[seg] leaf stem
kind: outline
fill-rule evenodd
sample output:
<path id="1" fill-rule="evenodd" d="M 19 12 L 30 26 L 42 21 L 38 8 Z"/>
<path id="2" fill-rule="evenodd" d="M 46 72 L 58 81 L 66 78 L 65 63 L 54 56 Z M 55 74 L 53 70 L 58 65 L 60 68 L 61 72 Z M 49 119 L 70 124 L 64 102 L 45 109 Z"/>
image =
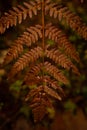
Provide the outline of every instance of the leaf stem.
<path id="1" fill-rule="evenodd" d="M 44 63 L 44 57 L 45 45 L 45 2 L 46 1 L 42 0 L 42 30 L 43 28 L 42 37 L 42 42 L 43 54 L 43 65 Z M 43 73 L 42 71 L 43 74 L 43 78 L 44 76 L 44 69 L 43 67 Z"/>

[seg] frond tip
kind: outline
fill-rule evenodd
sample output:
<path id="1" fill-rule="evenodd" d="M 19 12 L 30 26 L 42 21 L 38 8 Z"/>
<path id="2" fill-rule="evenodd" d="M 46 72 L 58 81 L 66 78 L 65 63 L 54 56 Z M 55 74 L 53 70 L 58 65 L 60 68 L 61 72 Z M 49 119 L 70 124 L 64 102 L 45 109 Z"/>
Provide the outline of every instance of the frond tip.
<path id="1" fill-rule="evenodd" d="M 32 112 L 34 116 L 34 122 L 38 122 L 42 120 L 43 118 L 47 113 L 47 108 L 52 108 L 52 105 L 48 97 L 44 91 L 43 92 L 43 88 L 44 87 L 40 86 L 38 88 L 31 90 L 30 91 L 26 98 L 25 99 L 26 102 L 27 100 L 30 105 L 31 110 L 32 108 Z"/>

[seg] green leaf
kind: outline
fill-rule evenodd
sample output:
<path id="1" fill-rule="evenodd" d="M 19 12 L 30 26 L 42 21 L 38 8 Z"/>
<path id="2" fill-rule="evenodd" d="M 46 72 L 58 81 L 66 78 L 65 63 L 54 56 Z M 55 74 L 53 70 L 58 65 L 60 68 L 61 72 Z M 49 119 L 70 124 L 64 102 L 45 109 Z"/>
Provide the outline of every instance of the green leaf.
<path id="1" fill-rule="evenodd" d="M 21 89 L 22 81 L 18 80 L 10 86 L 10 90 L 12 94 L 15 98 L 19 98 Z"/>
<path id="2" fill-rule="evenodd" d="M 64 103 L 64 107 L 67 111 L 68 110 L 74 111 L 76 108 L 76 104 L 69 100 L 68 101 Z"/>
<path id="3" fill-rule="evenodd" d="M 32 85 L 28 87 L 31 89 L 34 89 L 38 86 L 36 85 Z"/>
<path id="4" fill-rule="evenodd" d="M 74 35 L 71 35 L 69 38 L 69 39 L 71 42 L 75 42 L 77 39 L 78 38 Z"/>
<path id="5" fill-rule="evenodd" d="M 51 119 L 54 118 L 55 114 L 55 110 L 53 108 L 49 108 L 48 106 L 47 111 L 49 114 L 49 116 Z"/>
<path id="6" fill-rule="evenodd" d="M 23 81 L 18 80 L 10 86 L 10 90 L 11 90 L 19 92 L 21 88 L 22 82 Z"/>
<path id="7" fill-rule="evenodd" d="M 47 40 L 47 44 L 50 45 L 54 45 L 54 41 L 52 40 Z"/>
<path id="8" fill-rule="evenodd" d="M 23 114 L 28 118 L 30 114 L 30 111 L 29 106 L 25 105 L 21 107 L 20 112 L 21 113 Z"/>

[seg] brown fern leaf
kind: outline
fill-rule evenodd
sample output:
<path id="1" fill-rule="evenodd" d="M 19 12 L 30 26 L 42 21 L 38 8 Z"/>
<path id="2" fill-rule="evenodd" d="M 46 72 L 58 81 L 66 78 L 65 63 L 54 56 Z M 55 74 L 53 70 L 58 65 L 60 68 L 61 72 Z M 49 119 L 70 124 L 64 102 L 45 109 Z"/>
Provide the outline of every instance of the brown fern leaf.
<path id="1" fill-rule="evenodd" d="M 44 72 L 49 73 L 49 75 L 53 76 L 55 79 L 65 84 L 68 84 L 69 83 L 65 76 L 62 74 L 60 70 L 53 65 L 50 64 L 52 63 L 46 62 L 43 63 L 45 64 L 41 63 L 37 64 L 37 65 L 32 67 L 28 73 L 27 73 L 25 77 L 24 82 L 28 82 L 30 75 L 32 76 L 33 75 L 37 76 L 41 71 Z M 44 81 L 44 78 L 43 79 Z"/>
<path id="2" fill-rule="evenodd" d="M 69 41 L 67 35 L 62 32 L 60 28 L 52 25 L 51 23 L 45 24 L 47 19 L 45 17 L 46 15 L 50 15 L 50 17 L 57 18 L 60 23 L 62 19 L 65 19 L 66 23 L 75 31 L 86 39 L 87 39 L 87 27 L 83 24 L 82 23 L 81 19 L 73 13 L 66 7 L 60 4 L 54 3 L 56 2 L 51 2 L 51 0 L 33 0 L 35 1 L 30 0 L 28 3 L 24 1 L 23 5 L 17 5 L 17 7 L 14 7 L 2 16 L 0 20 L 0 33 L 4 33 L 6 29 L 12 26 L 16 26 L 18 24 L 16 23 L 21 24 L 23 20 L 24 20 L 28 17 L 32 19 L 33 15 L 37 15 L 37 19 L 40 15 L 41 16 L 40 20 L 37 22 L 41 22 L 42 23 L 32 26 L 28 27 L 24 33 L 16 40 L 14 42 L 12 46 L 9 50 L 5 58 L 4 63 L 6 65 L 11 62 L 13 61 L 15 62 L 12 67 L 11 70 L 8 75 L 8 79 L 15 79 L 20 78 L 18 77 L 22 75 L 19 75 L 22 70 L 24 70 L 25 76 L 21 77 L 23 81 L 22 85 L 26 85 L 28 90 L 27 94 L 26 95 L 25 100 L 29 105 L 29 106 L 32 110 L 33 115 L 34 117 L 34 121 L 37 122 L 42 120 L 46 114 L 48 114 L 47 108 L 52 108 L 52 105 L 50 97 L 54 98 L 58 100 L 62 100 L 62 96 L 64 96 L 64 92 L 62 88 L 59 84 L 62 83 L 65 85 L 69 84 L 69 83 L 68 79 L 67 79 L 59 68 L 63 69 L 62 70 L 66 69 L 70 71 L 71 70 L 75 73 L 79 75 L 79 72 L 75 65 L 74 65 L 72 61 L 75 60 L 76 62 L 80 62 L 79 57 L 73 45 Z M 50 45 L 46 43 L 47 39 L 50 39 L 54 41 L 54 45 Z"/>
<path id="3" fill-rule="evenodd" d="M 64 93 L 61 87 L 58 85 L 58 82 L 50 78 L 50 76 L 39 76 L 39 72 L 41 71 L 39 70 L 38 73 L 35 73 L 33 72 L 33 73 L 31 73 L 31 70 L 28 72 L 28 74 L 27 73 L 24 80 L 24 83 L 22 83 L 32 87 L 31 86 L 37 84 L 37 86 L 41 84 L 46 84 L 48 86 L 52 88 L 57 91 L 58 90 L 58 92 L 61 92 L 64 95 Z M 34 68 L 36 67 L 36 68 L 39 68 L 39 67 L 36 66 Z M 39 65 L 39 64 L 38 64 Z M 33 69 L 33 68 L 32 68 Z M 41 69 L 41 68 L 40 68 Z"/>
<path id="4" fill-rule="evenodd" d="M 62 30 L 56 27 L 51 25 L 51 23 L 49 24 L 47 24 L 45 34 L 45 36 L 49 38 L 50 39 L 51 39 L 57 43 L 58 44 L 58 48 L 60 48 L 64 49 L 64 53 L 65 52 L 67 56 L 69 56 L 75 60 L 75 61 L 79 62 L 80 60 L 75 48 L 70 42 L 68 39 L 68 38 L 62 31 Z"/>
<path id="5" fill-rule="evenodd" d="M 30 91 L 25 100 L 26 101 L 28 101 L 30 106 L 31 109 L 32 107 L 32 112 L 34 116 L 34 121 L 37 122 L 42 120 L 44 116 L 48 113 L 47 110 L 47 108 L 52 108 L 52 105 L 47 95 L 43 90 L 43 86 L 39 86 L 38 88 L 31 90 Z"/>
<path id="6" fill-rule="evenodd" d="M 47 84 L 46 85 L 52 88 L 57 91 L 57 90 L 61 92 L 63 94 L 64 94 L 63 89 L 59 86 L 57 81 L 53 79 L 50 78 L 50 76 L 44 76 L 43 78 L 43 82 Z"/>
<path id="7" fill-rule="evenodd" d="M 36 0 L 35 2 L 31 2 L 27 3 L 25 1 L 23 6 L 21 5 L 16 6 L 18 7 L 13 7 L 13 9 L 8 11 L 8 13 L 5 13 L 4 16 L 1 17 L 0 22 L 0 33 L 4 33 L 6 29 L 10 27 L 11 26 L 16 26 L 18 22 L 19 24 L 24 20 L 25 20 L 28 15 L 31 19 L 34 13 L 34 15 L 37 15 L 37 11 L 41 9 L 41 1 L 39 0 L 38 1 Z"/>
<path id="8" fill-rule="evenodd" d="M 67 79 L 61 72 L 58 68 L 53 65 L 50 64 L 52 63 L 46 62 L 44 64 L 44 71 L 48 72 L 51 76 L 53 76 L 56 80 L 61 82 L 65 84 L 68 84 L 69 83 Z"/>
<path id="9" fill-rule="evenodd" d="M 38 76 L 34 75 L 35 74 L 28 73 L 26 77 L 25 75 L 25 78 L 23 82 L 24 86 L 25 84 L 29 87 L 30 86 L 39 85 L 41 81 L 42 84 L 40 77 L 39 79 Z M 28 76 L 29 76 L 29 77 L 28 78 Z"/>
<path id="10" fill-rule="evenodd" d="M 47 86 L 44 86 L 44 90 L 46 93 L 54 98 L 56 98 L 58 100 L 62 100 L 58 93 L 52 89 Z"/>
<path id="11" fill-rule="evenodd" d="M 29 47 L 30 45 L 31 47 L 31 44 L 36 42 L 37 40 L 38 42 L 39 37 L 42 38 L 42 29 L 41 25 L 35 25 L 37 26 L 32 26 L 28 28 L 27 29 L 26 33 L 25 31 L 24 34 L 19 37 L 18 38 L 18 39 L 14 41 L 14 45 L 9 49 L 7 54 L 4 60 L 4 63 L 2 64 L 7 64 L 11 62 L 12 60 L 17 58 L 19 55 L 20 54 L 23 52 L 23 45 L 25 45 Z"/>
<path id="12" fill-rule="evenodd" d="M 28 52 L 23 55 L 23 56 L 18 59 L 18 60 L 13 66 L 9 75 L 9 78 L 12 77 L 20 71 L 22 70 L 27 66 L 28 66 L 29 63 L 33 62 L 43 55 L 43 49 L 41 47 L 37 47 L 33 49 L 32 49 Z"/>
<path id="13" fill-rule="evenodd" d="M 66 20 L 67 24 L 68 25 L 81 36 L 86 40 L 87 40 L 87 27 L 82 21 L 80 17 L 73 13 L 68 9 L 65 11 L 63 11 L 63 18 Z"/>
<path id="14" fill-rule="evenodd" d="M 23 51 L 23 46 L 21 44 L 17 44 L 12 46 L 11 47 L 8 51 L 7 55 L 5 57 L 3 64 L 5 65 L 9 63 L 14 59 L 12 58 L 16 59 L 20 53 L 21 54 Z M 17 41 L 16 44 L 18 41 L 17 39 Z"/>
<path id="15" fill-rule="evenodd" d="M 50 1 L 46 3 L 45 8 L 45 12 L 46 16 L 48 13 L 51 17 L 58 18 L 58 19 L 60 22 L 63 17 L 62 10 L 67 9 L 67 7 L 63 7 L 63 5 L 59 4 L 53 2 L 53 3 Z"/>
<path id="16" fill-rule="evenodd" d="M 35 85 L 36 82 L 37 86 L 41 84 L 47 83 L 46 84 L 47 86 L 51 86 L 53 89 L 58 90 L 64 95 L 62 88 L 59 86 L 58 85 L 57 81 L 54 80 L 49 77 L 51 76 L 44 76 L 46 75 L 42 76 L 41 77 L 41 72 L 43 72 L 43 68 L 46 73 L 47 71 L 45 67 L 47 67 L 43 65 L 46 64 L 48 62 L 43 63 L 45 64 L 42 63 L 38 63 L 38 64 L 31 67 L 29 71 L 26 75 L 24 79 L 24 84 L 28 85 L 32 85 L 30 84 Z M 49 66 L 52 64 L 48 63 L 49 64 L 51 64 Z"/>
<path id="17" fill-rule="evenodd" d="M 59 91 L 64 95 L 64 92 L 63 92 L 62 88 L 59 87 L 58 85 L 55 84 L 55 82 L 52 83 L 52 80 L 46 80 L 47 78 L 45 76 L 44 77 L 39 77 L 39 76 L 36 77 L 33 76 L 33 77 L 31 76 L 31 77 L 28 77 L 28 82 L 29 84 L 27 85 L 31 86 L 36 84 L 39 83 L 40 84 L 41 83 L 41 84 L 46 84 L 46 85 L 43 85 L 43 88 L 45 93 L 46 92 L 46 94 L 50 95 L 51 97 L 58 99 L 58 100 L 62 100 L 61 96 L 59 95 Z M 39 81 L 37 82 L 37 80 Z M 50 85 L 52 85 L 51 87 Z M 59 91 L 57 91 L 58 89 Z M 32 77 L 32 78 L 31 77 Z M 32 82 L 33 81 L 33 82 Z M 56 85 L 56 86 L 55 85 Z M 39 87 L 39 86 L 38 86 Z M 56 89 L 55 89 L 56 88 Z M 56 91 L 55 91 L 56 90 Z"/>
<path id="18" fill-rule="evenodd" d="M 35 77 L 31 79 L 33 79 L 33 81 L 34 85 L 35 83 L 34 84 L 35 79 L 37 82 L 38 78 L 36 80 L 36 75 L 37 77 L 41 71 L 41 69 L 43 65 L 44 64 L 40 63 L 39 64 L 32 66 L 29 70 L 29 71 L 25 76 L 24 80 L 24 84 L 30 85 L 31 84 L 30 79 L 31 81 L 30 77 Z"/>
<path id="19" fill-rule="evenodd" d="M 86 40 L 87 40 L 87 26 L 82 22 L 81 18 L 74 13 L 69 10 L 68 7 L 55 3 L 52 3 L 50 0 L 47 4 L 46 2 L 45 11 L 46 16 L 48 13 L 51 17 L 58 18 L 59 22 L 60 21 L 63 19 L 65 19 L 65 20 L 67 24 L 68 25 L 81 36 Z"/>
<path id="20" fill-rule="evenodd" d="M 66 69 L 68 70 L 72 69 L 73 72 L 79 75 L 80 75 L 80 74 L 77 68 L 76 67 L 65 55 L 55 48 L 54 49 L 48 50 L 47 49 L 45 53 L 47 57 L 51 59 L 56 63 L 60 65 Z"/>

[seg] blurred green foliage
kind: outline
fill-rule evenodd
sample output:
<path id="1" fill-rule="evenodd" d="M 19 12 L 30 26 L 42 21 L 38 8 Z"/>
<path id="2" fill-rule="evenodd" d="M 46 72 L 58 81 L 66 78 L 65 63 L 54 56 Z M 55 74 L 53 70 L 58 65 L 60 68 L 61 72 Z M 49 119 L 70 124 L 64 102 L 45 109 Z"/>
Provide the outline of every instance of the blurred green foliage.
<path id="1" fill-rule="evenodd" d="M 52 45 L 54 45 L 54 41 L 50 40 L 47 40 L 47 44 L 51 46 Z"/>
<path id="2" fill-rule="evenodd" d="M 20 96 L 20 92 L 22 83 L 22 81 L 18 80 L 14 83 L 10 85 L 12 86 L 9 87 L 9 89 L 14 97 L 17 98 Z"/>
<path id="3" fill-rule="evenodd" d="M 68 110 L 74 112 L 75 111 L 77 107 L 75 103 L 74 103 L 70 100 L 69 100 L 65 102 L 64 105 L 65 110 Z"/>
<path id="4" fill-rule="evenodd" d="M 55 114 L 55 112 L 54 108 L 47 108 L 48 115 L 50 119 L 54 118 Z"/>
<path id="5" fill-rule="evenodd" d="M 19 112 L 25 116 L 27 118 L 29 118 L 31 110 L 30 109 L 28 105 L 24 105 L 20 108 Z"/>

